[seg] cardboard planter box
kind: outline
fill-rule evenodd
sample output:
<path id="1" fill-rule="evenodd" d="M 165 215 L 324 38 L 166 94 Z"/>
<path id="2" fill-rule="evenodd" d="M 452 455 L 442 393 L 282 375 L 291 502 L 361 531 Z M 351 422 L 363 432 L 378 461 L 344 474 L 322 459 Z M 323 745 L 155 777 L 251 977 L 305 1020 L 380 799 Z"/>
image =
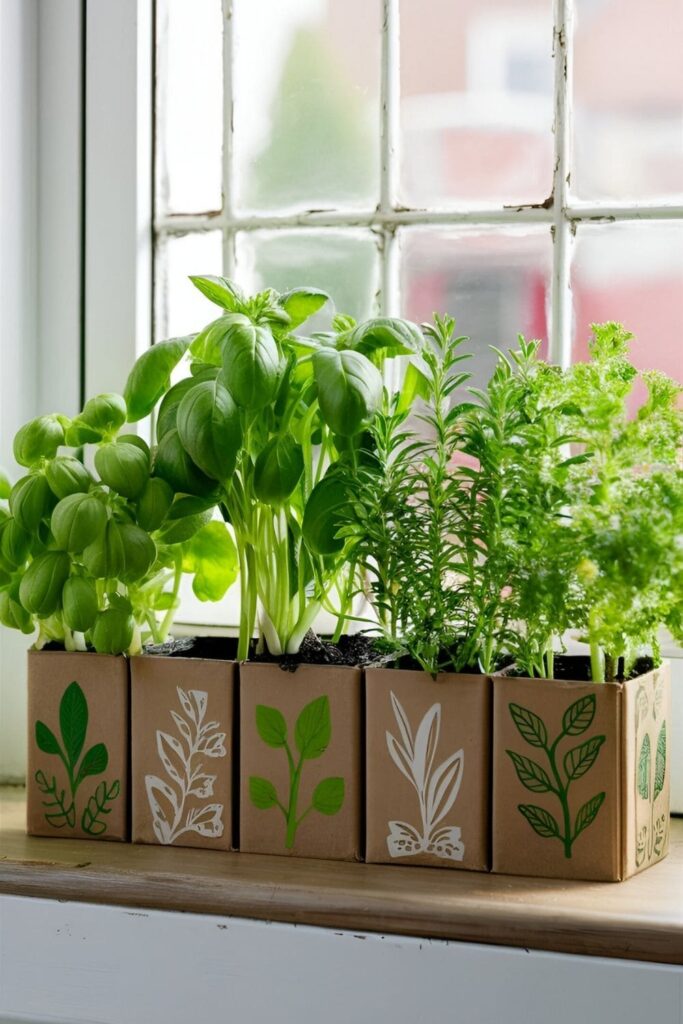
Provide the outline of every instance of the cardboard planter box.
<path id="1" fill-rule="evenodd" d="M 435 680 L 422 671 L 382 669 L 366 669 L 366 858 L 367 862 L 425 865 L 460 869 L 487 870 L 489 866 L 490 834 L 490 785 L 491 679 L 484 675 L 443 673 Z"/>
<path id="2" fill-rule="evenodd" d="M 606 684 L 494 676 L 493 868 L 495 872 L 574 879 L 619 881 L 666 857 L 669 845 L 670 735 L 670 671 L 666 662 L 661 667 L 623 683 Z"/>
<path id="3" fill-rule="evenodd" d="M 27 829 L 29 834 L 43 836 L 126 841 L 128 837 L 129 687 L 127 660 L 123 656 L 34 650 L 28 653 L 28 718 Z"/>
<path id="4" fill-rule="evenodd" d="M 237 666 L 235 662 L 213 658 L 142 655 L 131 659 L 132 756 L 131 769 L 132 808 L 132 838 L 134 842 L 227 850 L 233 847 L 233 775 L 235 768 L 233 741 L 233 716 Z"/>
<path id="5" fill-rule="evenodd" d="M 289 673 L 275 664 L 248 663 L 240 665 L 240 849 L 245 852 L 334 859 L 352 861 L 361 859 L 361 670 L 354 667 L 301 665 Z"/>

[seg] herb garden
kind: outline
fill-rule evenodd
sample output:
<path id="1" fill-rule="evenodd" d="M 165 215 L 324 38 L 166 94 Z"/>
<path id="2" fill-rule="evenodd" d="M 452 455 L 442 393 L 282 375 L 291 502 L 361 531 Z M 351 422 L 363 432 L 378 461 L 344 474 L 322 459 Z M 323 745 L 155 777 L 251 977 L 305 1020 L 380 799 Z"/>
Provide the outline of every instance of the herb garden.
<path id="1" fill-rule="evenodd" d="M 670 685 L 658 643 L 662 629 L 683 643 L 683 421 L 679 385 L 658 372 L 639 372 L 630 359 L 631 335 L 617 323 L 594 325 L 589 359 L 565 370 L 542 361 L 539 342 L 519 338 L 481 389 L 470 385 L 471 345 L 448 315 L 421 326 L 400 319 L 323 318 L 330 298 L 315 287 L 246 296 L 226 278 L 195 277 L 192 282 L 220 311 L 198 334 L 155 344 L 132 367 L 123 396 L 108 393 L 88 400 L 78 416 L 43 415 L 18 430 L 13 453 L 26 474 L 13 484 L 0 474 L 0 623 L 38 637 L 29 654 L 29 831 L 44 835 L 68 835 L 295 855 L 595 879 L 621 879 L 665 856 L 668 842 Z M 236 637 L 172 639 L 184 575 L 201 601 L 219 602 L 234 583 L 240 589 L 240 618 Z"/>

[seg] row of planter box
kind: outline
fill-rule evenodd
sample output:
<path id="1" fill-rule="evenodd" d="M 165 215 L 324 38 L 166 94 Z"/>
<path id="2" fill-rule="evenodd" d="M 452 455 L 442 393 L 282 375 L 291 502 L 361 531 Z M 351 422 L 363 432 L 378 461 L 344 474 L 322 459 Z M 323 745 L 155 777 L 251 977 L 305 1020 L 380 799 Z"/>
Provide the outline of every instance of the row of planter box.
<path id="1" fill-rule="evenodd" d="M 418 671 L 302 665 L 288 673 L 275 664 L 147 655 L 131 658 L 49 651 L 29 652 L 28 832 L 36 835 L 81 837 L 345 860 L 423 865 L 529 875 L 619 881 L 665 857 L 668 848 L 670 756 L 667 741 L 671 689 L 667 664 L 622 684 L 540 681 L 511 676 L 443 675 L 435 680 Z"/>

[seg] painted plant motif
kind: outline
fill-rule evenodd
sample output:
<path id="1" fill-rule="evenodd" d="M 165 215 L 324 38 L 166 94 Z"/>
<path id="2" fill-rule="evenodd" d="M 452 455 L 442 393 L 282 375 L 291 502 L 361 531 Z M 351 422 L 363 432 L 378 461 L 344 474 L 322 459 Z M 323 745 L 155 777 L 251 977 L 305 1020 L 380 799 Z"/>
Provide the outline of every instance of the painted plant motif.
<path id="1" fill-rule="evenodd" d="M 295 752 L 289 742 L 286 720 L 278 709 L 263 705 L 256 706 L 256 727 L 261 740 L 272 748 L 282 749 L 287 759 L 289 774 L 289 790 L 286 798 L 280 799 L 274 785 L 270 780 L 257 776 L 249 777 L 249 793 L 252 804 L 261 811 L 277 807 L 285 819 L 285 848 L 293 849 L 298 828 L 312 810 L 331 817 L 341 810 L 345 795 L 345 783 L 342 777 L 329 777 L 320 781 L 314 789 L 309 806 L 300 814 L 298 807 L 300 784 L 305 762 L 322 757 L 331 741 L 331 720 L 328 696 L 320 696 L 304 707 L 297 718 L 294 731 Z"/>
<path id="2" fill-rule="evenodd" d="M 426 712 L 414 737 L 404 709 L 392 691 L 390 697 L 400 736 L 400 740 L 387 731 L 386 740 L 390 756 L 398 768 L 415 789 L 418 799 L 421 822 L 419 827 L 400 821 L 390 821 L 387 844 L 390 855 L 396 858 L 428 853 L 443 859 L 460 861 L 464 858 L 465 848 L 459 827 L 440 824 L 450 811 L 458 795 L 464 771 L 464 751 L 460 749 L 435 767 L 434 761 L 439 739 L 441 719 L 441 704 L 435 704 Z"/>
<path id="3" fill-rule="evenodd" d="M 652 863 L 661 857 L 667 846 L 669 817 L 665 807 L 663 814 L 655 815 L 656 801 L 665 788 L 667 743 L 666 724 L 665 719 L 658 725 L 662 713 L 663 687 L 658 685 L 659 679 L 655 679 L 651 703 L 645 687 L 640 686 L 636 698 L 636 734 L 639 741 L 636 771 L 636 794 L 645 805 L 645 822 L 641 811 L 636 816 L 636 866 L 641 867 L 645 862 Z M 651 735 L 648 728 L 650 724 L 654 725 L 657 737 L 653 755 Z"/>
<path id="4" fill-rule="evenodd" d="M 558 756 L 558 747 L 563 740 L 583 734 L 589 729 L 594 719 L 596 707 L 595 695 L 591 694 L 581 698 L 568 707 L 563 715 L 562 730 L 551 743 L 547 729 L 542 719 L 530 710 L 514 703 L 509 704 L 510 714 L 522 738 L 532 747 L 540 749 L 546 754 L 550 774 L 536 761 L 510 750 L 505 751 L 512 761 L 519 780 L 526 789 L 537 794 L 553 794 L 559 801 L 562 813 L 562 826 L 546 808 L 533 804 L 521 804 L 517 807 L 536 834 L 543 838 L 558 839 L 563 845 L 565 858 L 570 859 L 574 842 L 595 820 L 605 799 L 605 792 L 598 792 L 579 808 L 573 823 L 569 799 L 569 790 L 572 783 L 581 778 L 592 768 L 606 739 L 604 735 L 593 736 L 568 750 L 560 763 Z"/>
<path id="5" fill-rule="evenodd" d="M 88 706 L 86 697 L 78 682 L 73 681 L 63 693 L 59 708 L 60 740 L 44 722 L 37 720 L 35 724 L 35 738 L 37 746 L 43 753 L 56 756 L 61 760 L 67 776 L 67 787 L 60 787 L 57 777 L 40 769 L 35 772 L 34 779 L 39 790 L 44 797 L 45 819 L 54 829 L 75 828 L 79 817 L 77 795 L 86 778 L 103 774 L 108 767 L 108 751 L 104 743 L 94 744 L 83 754 L 88 725 Z M 110 783 L 101 780 L 80 809 L 80 828 L 92 837 L 102 835 L 107 829 L 106 816 L 111 813 L 111 805 L 120 795 L 120 783 L 117 778 Z"/>
<path id="6" fill-rule="evenodd" d="M 192 832 L 206 838 L 220 838 L 224 831 L 224 804 L 216 802 L 205 802 L 214 795 L 214 786 L 217 776 L 204 772 L 204 759 L 226 758 L 225 732 L 220 731 L 220 722 L 206 720 L 208 692 L 196 690 L 185 691 L 177 686 L 178 699 L 183 715 L 171 709 L 170 714 L 176 727 L 177 736 L 158 730 L 156 734 L 157 753 L 169 782 L 153 774 L 145 776 L 146 791 L 153 818 L 153 830 L 159 842 L 165 845 L 172 844 L 183 835 Z"/>

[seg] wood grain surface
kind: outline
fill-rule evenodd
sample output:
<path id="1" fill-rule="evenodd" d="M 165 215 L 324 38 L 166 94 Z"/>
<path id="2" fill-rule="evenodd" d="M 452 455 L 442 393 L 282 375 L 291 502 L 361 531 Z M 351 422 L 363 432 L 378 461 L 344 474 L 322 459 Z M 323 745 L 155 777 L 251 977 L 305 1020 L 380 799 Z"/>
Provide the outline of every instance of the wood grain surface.
<path id="1" fill-rule="evenodd" d="M 0 893 L 229 916 L 322 926 L 327 928 L 390 933 L 683 965 L 683 820 L 672 820 L 671 854 L 665 861 L 627 881 L 618 884 L 571 882 L 413 867 L 370 865 L 88 841 L 35 838 L 24 835 L 24 806 L 20 792 L 5 791 L 0 800 Z"/>

